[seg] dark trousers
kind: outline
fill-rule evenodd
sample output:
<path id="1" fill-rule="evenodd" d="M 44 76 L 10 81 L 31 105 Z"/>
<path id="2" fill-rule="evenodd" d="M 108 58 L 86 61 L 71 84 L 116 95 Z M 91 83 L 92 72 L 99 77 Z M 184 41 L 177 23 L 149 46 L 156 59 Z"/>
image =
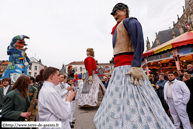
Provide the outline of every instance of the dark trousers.
<path id="1" fill-rule="evenodd" d="M 189 118 L 190 122 L 193 122 L 193 107 L 188 104 L 187 107 L 187 111 Z"/>
<path id="2" fill-rule="evenodd" d="M 169 107 L 164 98 L 165 97 L 159 97 L 163 107 L 167 114 L 170 116 L 170 115 L 169 111 L 168 113 Z"/>

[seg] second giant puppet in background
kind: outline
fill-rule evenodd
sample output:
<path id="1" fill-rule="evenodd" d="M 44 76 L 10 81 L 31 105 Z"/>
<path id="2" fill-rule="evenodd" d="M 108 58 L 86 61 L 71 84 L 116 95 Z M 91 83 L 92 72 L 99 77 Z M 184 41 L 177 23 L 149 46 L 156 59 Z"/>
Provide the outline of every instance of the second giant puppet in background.
<path id="1" fill-rule="evenodd" d="M 84 61 L 84 64 L 87 71 L 81 94 L 78 101 L 78 105 L 81 106 L 99 106 L 102 100 L 104 92 L 105 92 L 105 88 L 103 84 L 97 75 L 98 74 L 95 74 L 97 68 L 97 64 L 95 59 L 94 58 L 94 52 L 93 48 L 88 48 L 87 51 L 87 57 Z"/>
<path id="2" fill-rule="evenodd" d="M 27 75 L 27 67 L 31 65 L 30 60 L 25 52 L 24 46 L 26 46 L 24 39 L 25 38 L 29 39 L 29 37 L 24 35 L 18 35 L 14 37 L 11 42 L 7 49 L 7 53 L 9 56 L 8 66 L 3 75 L 1 78 L 2 79 L 6 77 L 11 78 L 12 83 L 15 82 L 20 75 Z M 26 62 L 28 62 L 27 66 L 26 63 Z"/>

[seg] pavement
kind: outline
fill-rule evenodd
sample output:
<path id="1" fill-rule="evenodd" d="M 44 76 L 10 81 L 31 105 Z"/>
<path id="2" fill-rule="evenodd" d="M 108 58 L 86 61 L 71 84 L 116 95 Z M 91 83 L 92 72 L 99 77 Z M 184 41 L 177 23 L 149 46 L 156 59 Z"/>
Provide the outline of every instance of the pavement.
<path id="1" fill-rule="evenodd" d="M 94 117 L 98 109 L 98 107 L 80 107 L 77 105 L 78 103 L 77 99 L 76 101 L 76 105 L 75 109 L 74 118 L 76 118 L 75 125 L 74 123 L 74 128 L 72 129 L 96 129 L 96 128 L 93 122 Z M 192 129 L 193 129 L 193 125 L 191 122 Z M 171 117 L 170 119 L 173 121 L 173 120 Z"/>
<path id="2" fill-rule="evenodd" d="M 76 105 L 74 114 L 74 118 L 76 118 L 75 125 L 74 123 L 74 128 L 72 129 L 96 129 L 96 128 L 93 121 L 95 115 L 98 109 L 98 107 L 80 107 L 77 105 L 78 103 L 77 99 L 76 101 Z"/>

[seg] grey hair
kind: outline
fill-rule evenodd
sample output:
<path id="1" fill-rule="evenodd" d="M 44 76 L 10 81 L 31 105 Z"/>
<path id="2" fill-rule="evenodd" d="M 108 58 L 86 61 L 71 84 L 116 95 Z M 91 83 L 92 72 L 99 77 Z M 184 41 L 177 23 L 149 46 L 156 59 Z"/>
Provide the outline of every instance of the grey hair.
<path id="1" fill-rule="evenodd" d="M 160 73 L 160 76 L 164 77 L 164 73 Z"/>

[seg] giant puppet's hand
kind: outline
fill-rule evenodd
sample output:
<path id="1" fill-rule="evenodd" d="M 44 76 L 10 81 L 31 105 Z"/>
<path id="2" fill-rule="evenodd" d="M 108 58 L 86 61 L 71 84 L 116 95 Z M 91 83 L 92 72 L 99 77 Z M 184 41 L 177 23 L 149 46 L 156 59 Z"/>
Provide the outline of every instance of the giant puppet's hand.
<path id="1" fill-rule="evenodd" d="M 93 79 L 92 76 L 89 76 L 88 81 L 90 85 L 93 83 Z"/>
<path id="2" fill-rule="evenodd" d="M 138 81 L 140 86 L 142 86 L 141 81 L 141 77 L 144 81 L 145 80 L 144 76 L 142 72 L 141 67 L 131 67 L 130 71 L 125 74 L 127 75 L 131 75 L 131 83 L 133 84 L 134 81 L 134 85 L 137 85 L 137 81 Z"/>

